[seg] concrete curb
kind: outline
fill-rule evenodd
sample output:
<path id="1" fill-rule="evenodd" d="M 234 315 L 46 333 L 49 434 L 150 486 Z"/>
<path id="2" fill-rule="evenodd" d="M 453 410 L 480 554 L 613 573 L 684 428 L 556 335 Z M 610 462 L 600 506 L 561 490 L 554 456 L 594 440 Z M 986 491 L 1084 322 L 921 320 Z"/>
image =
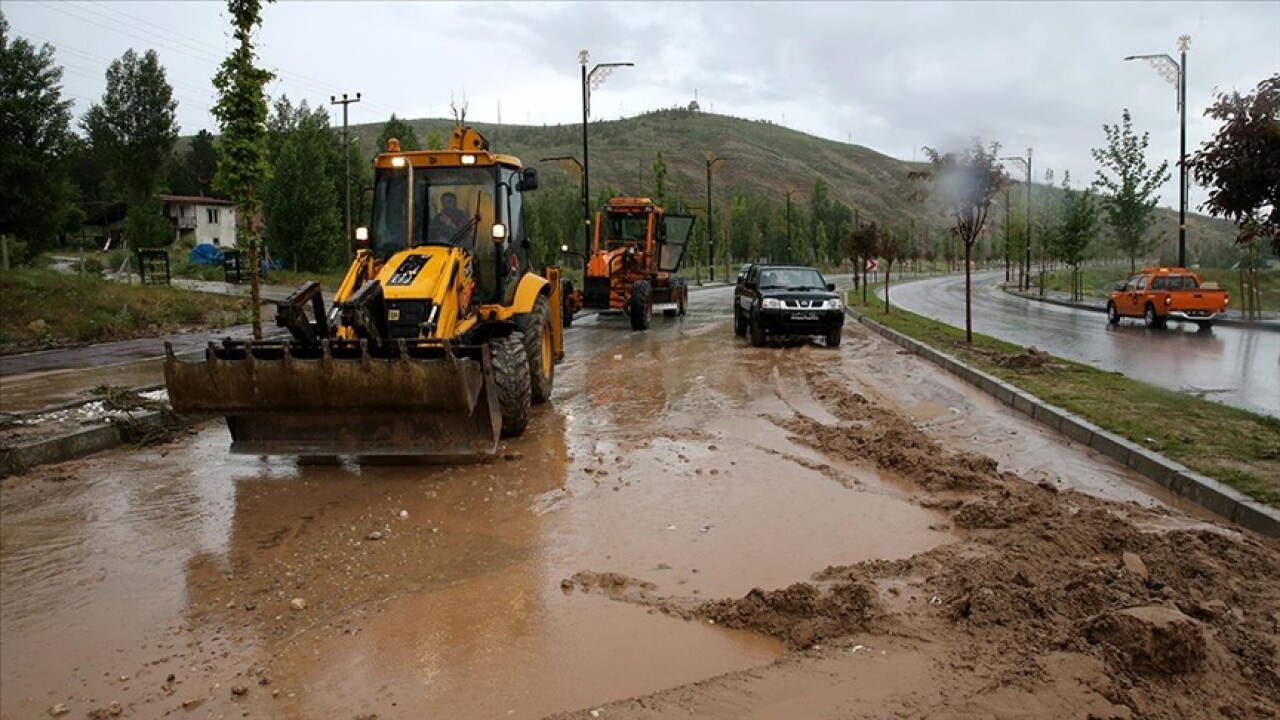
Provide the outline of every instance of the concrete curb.
<path id="1" fill-rule="evenodd" d="M 0 450 L 0 478 L 18 474 L 38 465 L 55 463 L 80 458 L 95 453 L 115 448 L 130 441 L 129 434 L 163 428 L 172 425 L 173 416 L 160 411 L 147 411 L 129 416 L 129 426 L 119 422 L 105 422 L 85 427 L 69 433 Z M 177 419 L 179 425 L 190 424 L 185 419 Z"/>
<path id="2" fill-rule="evenodd" d="M 1085 303 L 1068 301 L 1051 298 L 1025 294 L 1021 292 L 1007 288 L 1001 288 L 1006 293 L 1020 298 L 1075 309 L 1101 313 L 1107 312 L 1105 306 L 1096 306 Z M 1280 322 L 1252 321 L 1226 318 L 1215 321 L 1215 325 L 1280 332 Z"/>
<path id="3" fill-rule="evenodd" d="M 845 308 L 848 315 L 887 339 L 930 361 L 1033 419 L 1147 477 L 1169 490 L 1242 527 L 1270 537 L 1280 537 L 1280 512 L 1227 486 L 1101 428 L 1067 411 L 1047 404 L 1035 397 L 995 377 L 974 368 L 950 356 L 866 317 L 850 308 Z"/>

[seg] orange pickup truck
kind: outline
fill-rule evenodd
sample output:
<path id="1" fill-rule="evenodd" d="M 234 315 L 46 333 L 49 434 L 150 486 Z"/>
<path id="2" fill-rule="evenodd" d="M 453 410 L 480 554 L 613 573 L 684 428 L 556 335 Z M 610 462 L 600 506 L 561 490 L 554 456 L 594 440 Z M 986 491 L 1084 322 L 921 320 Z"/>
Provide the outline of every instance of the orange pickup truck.
<path id="1" fill-rule="evenodd" d="M 1110 293 L 1107 308 L 1108 321 L 1113 325 L 1119 324 L 1121 317 L 1141 317 L 1149 328 L 1164 327 L 1169 319 L 1195 323 L 1203 329 L 1211 326 L 1214 321 L 1226 316 L 1229 300 L 1226 290 L 1208 286 L 1193 272 L 1177 267 L 1149 267 L 1132 276 L 1122 287 Z"/>

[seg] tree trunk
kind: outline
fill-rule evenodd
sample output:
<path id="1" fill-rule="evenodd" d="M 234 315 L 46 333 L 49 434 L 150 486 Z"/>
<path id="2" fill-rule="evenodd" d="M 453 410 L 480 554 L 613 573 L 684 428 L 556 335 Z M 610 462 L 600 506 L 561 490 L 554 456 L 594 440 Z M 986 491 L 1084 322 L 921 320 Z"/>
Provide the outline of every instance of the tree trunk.
<path id="1" fill-rule="evenodd" d="M 965 313 L 966 335 L 966 342 L 971 345 L 972 341 L 971 289 L 971 277 L 970 262 L 971 244 L 966 241 L 965 246 Z"/>
<path id="2" fill-rule="evenodd" d="M 885 301 L 885 312 L 887 315 L 890 311 L 889 293 L 891 277 L 892 261 L 886 261 L 886 279 L 885 288 L 886 292 Z"/>
<path id="3" fill-rule="evenodd" d="M 254 340 L 263 340 L 262 330 L 260 300 L 260 284 L 258 254 L 258 235 L 254 215 L 254 191 L 251 185 L 246 195 L 247 199 L 245 206 L 247 216 L 244 220 L 244 224 L 248 231 L 250 263 L 252 332 Z"/>

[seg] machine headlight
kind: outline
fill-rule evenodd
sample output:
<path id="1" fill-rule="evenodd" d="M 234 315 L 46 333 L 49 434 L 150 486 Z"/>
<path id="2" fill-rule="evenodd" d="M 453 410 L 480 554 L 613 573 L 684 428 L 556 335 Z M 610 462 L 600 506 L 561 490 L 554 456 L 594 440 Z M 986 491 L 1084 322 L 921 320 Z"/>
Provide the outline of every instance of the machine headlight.
<path id="1" fill-rule="evenodd" d="M 491 235 L 495 241 L 496 241 L 506 238 L 506 226 L 500 223 L 498 223 L 493 226 Z"/>
<path id="2" fill-rule="evenodd" d="M 474 165 L 476 162 L 476 158 L 474 155 L 466 154 L 461 156 L 461 164 L 466 165 Z"/>
<path id="3" fill-rule="evenodd" d="M 405 166 L 407 161 L 404 156 L 397 156 L 390 159 L 393 167 L 397 168 L 401 168 Z"/>
<path id="4" fill-rule="evenodd" d="M 843 308 L 843 304 L 841 300 L 837 299 L 829 299 L 824 302 L 822 308 L 827 309 L 841 310 Z"/>
<path id="5" fill-rule="evenodd" d="M 762 308 L 767 309 L 780 309 L 784 306 L 781 300 L 774 298 L 764 298 L 762 301 Z"/>

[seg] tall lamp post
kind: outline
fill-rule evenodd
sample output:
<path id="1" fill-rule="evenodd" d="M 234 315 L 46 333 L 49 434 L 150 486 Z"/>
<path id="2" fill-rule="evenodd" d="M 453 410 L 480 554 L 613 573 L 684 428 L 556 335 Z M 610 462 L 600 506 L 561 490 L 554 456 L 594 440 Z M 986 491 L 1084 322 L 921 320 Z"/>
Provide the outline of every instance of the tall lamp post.
<path id="1" fill-rule="evenodd" d="M 590 96 L 591 90 L 598 88 L 617 67 L 632 67 L 635 63 L 627 62 L 597 64 L 588 71 L 589 55 L 588 50 L 584 49 L 579 52 L 579 61 L 581 65 L 583 121 L 582 129 L 583 145 L 582 174 L 583 222 L 585 231 L 584 252 L 586 248 L 585 238 L 590 238 L 591 217 L 589 187 L 588 122 L 590 107 Z"/>
<path id="2" fill-rule="evenodd" d="M 999 160 L 1010 162 L 1020 169 L 1025 170 L 1027 189 L 1027 205 L 1026 212 L 1027 216 L 1025 245 L 1026 245 L 1022 290 L 1029 291 L 1030 287 L 1031 255 L 1032 225 L 1032 205 L 1031 201 L 1032 171 L 1032 148 L 1028 148 L 1028 153 L 1026 157 L 1004 157 Z M 1043 280 L 1040 288 L 1043 293 Z"/>
<path id="3" fill-rule="evenodd" d="M 712 201 L 712 173 L 715 166 L 724 160 L 715 156 L 709 151 L 705 151 L 706 173 L 708 220 L 709 277 L 710 282 L 714 282 L 715 253 L 714 214 L 714 209 Z"/>
<path id="4" fill-rule="evenodd" d="M 1175 86 L 1177 110 L 1180 114 L 1180 140 L 1179 163 L 1180 170 L 1179 221 L 1179 248 L 1178 263 L 1180 267 L 1186 267 L 1186 219 L 1188 180 L 1186 157 L 1186 67 L 1190 36 L 1183 34 L 1178 39 L 1178 46 L 1180 53 L 1180 63 L 1167 54 L 1135 55 L 1125 57 L 1124 60 L 1145 60 L 1163 78 Z"/>
<path id="5" fill-rule="evenodd" d="M 343 105 L 343 115 L 342 144 L 344 156 L 344 186 L 345 208 L 344 216 L 345 232 L 345 256 L 348 263 L 352 260 L 352 245 L 354 238 L 352 230 L 351 180 L 350 157 L 350 148 L 348 138 L 348 109 L 350 104 L 357 103 L 361 101 L 361 93 L 357 92 L 354 98 L 350 98 L 347 93 L 343 93 L 340 100 L 337 96 L 331 96 L 331 105 Z"/>

